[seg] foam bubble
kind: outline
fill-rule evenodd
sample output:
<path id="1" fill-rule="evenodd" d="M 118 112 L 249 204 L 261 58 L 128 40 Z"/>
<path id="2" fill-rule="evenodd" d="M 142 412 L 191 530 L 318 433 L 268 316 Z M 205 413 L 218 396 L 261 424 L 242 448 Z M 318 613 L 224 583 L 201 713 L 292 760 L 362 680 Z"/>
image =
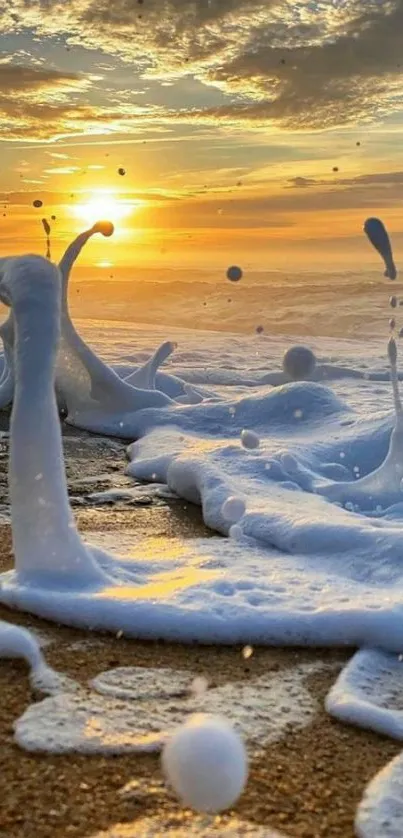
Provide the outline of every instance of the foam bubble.
<path id="1" fill-rule="evenodd" d="M 197 715 L 188 720 L 185 724 L 175 732 L 165 747 L 162 756 L 162 767 L 169 783 L 183 804 L 199 812 L 221 812 L 232 807 L 244 789 L 247 779 L 248 772 L 246 751 L 242 741 L 231 725 L 223 718 L 206 715 Z"/>
<path id="2" fill-rule="evenodd" d="M 260 445 L 260 440 L 257 434 L 252 431 L 245 429 L 243 429 L 241 433 L 241 442 L 243 447 L 249 449 L 257 449 Z"/>
<path id="3" fill-rule="evenodd" d="M 225 502 L 222 507 L 222 513 L 224 518 L 231 523 L 236 523 L 242 518 L 245 513 L 246 508 L 245 503 L 243 499 L 235 496 L 230 496 Z"/>
<path id="4" fill-rule="evenodd" d="M 312 376 L 316 365 L 316 359 L 314 353 L 308 347 L 296 345 L 289 348 L 286 352 L 283 358 L 283 368 L 285 373 L 291 380 L 298 381 L 308 379 Z"/>

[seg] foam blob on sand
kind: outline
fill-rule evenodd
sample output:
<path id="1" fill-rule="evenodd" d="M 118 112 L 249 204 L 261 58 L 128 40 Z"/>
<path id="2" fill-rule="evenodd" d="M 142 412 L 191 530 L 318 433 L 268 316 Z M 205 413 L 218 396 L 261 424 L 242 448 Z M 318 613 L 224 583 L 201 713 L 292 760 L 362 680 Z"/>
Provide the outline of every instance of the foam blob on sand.
<path id="1" fill-rule="evenodd" d="M 223 718 L 205 715 L 198 715 L 192 717 L 174 733 L 164 748 L 162 758 L 163 771 L 169 783 L 183 804 L 199 812 L 218 813 L 230 808 L 235 803 L 245 787 L 248 772 L 246 751 L 242 740 L 229 723 Z"/>
<path id="2" fill-rule="evenodd" d="M 169 813 L 169 824 L 163 816 L 141 818 L 132 823 L 118 824 L 105 831 L 99 832 L 90 838 L 144 838 L 159 838 L 166 835 L 170 838 L 186 838 L 207 836 L 206 829 L 208 829 L 208 838 L 244 838 L 288 838 L 285 834 L 273 830 L 269 827 L 262 826 L 233 817 L 226 818 L 221 815 L 216 818 L 209 817 L 207 825 L 205 816 L 196 816 L 182 811 L 178 817 L 173 813 Z"/>
<path id="3" fill-rule="evenodd" d="M 363 799 L 359 805 L 355 821 L 355 831 L 358 838 L 400 838 L 403 834 L 403 753 L 394 759 L 383 769 L 379 772 L 366 788 Z"/>
<path id="4" fill-rule="evenodd" d="M 403 683 L 403 663 L 401 655 L 389 653 L 381 650 L 363 649 L 356 653 L 341 673 L 326 699 L 326 708 L 333 715 L 343 721 L 370 729 L 383 734 L 403 741 L 403 707 L 402 703 Z"/>
<path id="5" fill-rule="evenodd" d="M 283 738 L 292 723 L 294 728 L 303 728 L 311 722 L 317 710 L 317 703 L 305 685 L 305 678 L 327 667 L 320 660 L 309 664 L 297 666 L 251 679 L 247 682 L 237 681 L 214 687 L 203 682 L 203 689 L 194 689 L 195 679 L 190 672 L 165 668 L 122 667 L 98 674 L 89 685 L 90 689 L 81 687 L 68 679 L 53 678 L 54 688 L 42 691 L 52 693 L 49 697 L 30 705 L 15 723 L 15 737 L 18 745 L 28 751 L 58 754 L 74 753 L 111 755 L 132 752 L 159 752 L 177 728 L 185 723 L 191 713 L 202 713 L 223 716 L 231 720 L 240 736 L 252 747 L 261 747 Z"/>

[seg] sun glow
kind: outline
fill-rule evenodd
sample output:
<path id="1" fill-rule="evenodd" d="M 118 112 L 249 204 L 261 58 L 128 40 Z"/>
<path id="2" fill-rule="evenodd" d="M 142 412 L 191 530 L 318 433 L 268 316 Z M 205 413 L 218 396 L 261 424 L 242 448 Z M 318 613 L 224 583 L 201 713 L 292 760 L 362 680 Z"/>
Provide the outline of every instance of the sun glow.
<path id="1" fill-rule="evenodd" d="M 89 200 L 82 203 L 77 203 L 74 208 L 74 212 L 78 219 L 89 225 L 93 224 L 100 219 L 104 218 L 115 224 L 133 213 L 140 206 L 140 202 L 126 201 L 119 199 L 112 193 L 102 191 L 98 193 L 93 193 Z"/>

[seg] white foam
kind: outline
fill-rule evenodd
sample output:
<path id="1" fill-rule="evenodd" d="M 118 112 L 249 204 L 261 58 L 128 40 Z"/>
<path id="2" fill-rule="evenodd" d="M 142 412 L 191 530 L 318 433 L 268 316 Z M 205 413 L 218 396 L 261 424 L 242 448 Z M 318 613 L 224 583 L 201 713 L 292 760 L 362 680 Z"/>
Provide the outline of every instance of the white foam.
<path id="1" fill-rule="evenodd" d="M 172 788 L 184 807 L 189 807 L 198 812 L 215 813 L 226 811 L 233 807 L 245 788 L 248 775 L 248 761 L 244 742 L 225 717 L 206 714 L 193 714 L 172 735 L 164 747 L 162 754 L 162 768 L 168 784 Z"/>
<path id="2" fill-rule="evenodd" d="M 77 532 L 68 503 L 59 426 L 53 392 L 52 365 L 56 360 L 60 302 L 60 276 L 53 266 L 36 256 L 0 262 L 0 294 L 6 303 L 12 302 L 17 323 L 15 354 L 16 385 L 11 428 L 10 482 L 16 569 L 0 575 L 0 601 L 60 622 L 133 636 L 204 642 L 380 646 L 399 653 L 403 647 L 402 490 L 403 428 L 394 340 L 388 343 L 396 416 L 378 410 L 389 406 L 389 398 L 370 381 L 385 381 L 388 373 L 365 360 L 369 380 L 352 386 L 350 380 L 362 379 L 367 372 L 326 363 L 317 367 L 345 380 L 333 390 L 311 381 L 269 390 L 266 385 L 282 383 L 276 372 L 236 378 L 238 392 L 218 401 L 179 406 L 157 396 L 158 409 L 149 407 L 158 391 L 150 389 L 127 414 L 119 396 L 129 388 L 84 345 L 63 324 L 63 338 L 75 352 L 85 373 L 72 397 L 87 400 L 88 394 L 120 392 L 117 400 L 80 416 L 92 429 L 107 429 L 122 436 L 131 433 L 137 440 L 130 448 L 129 475 L 164 485 L 188 501 L 201 504 L 205 523 L 224 536 L 232 526 L 222 513 L 229 498 L 242 496 L 247 511 L 231 531 L 237 538 L 178 539 L 166 544 L 136 537 L 125 560 L 104 551 L 116 543 L 116 534 L 104 539 L 102 545 L 84 543 Z M 158 729 L 149 729 L 149 705 L 143 717 L 136 706 L 134 730 L 131 701 L 66 687 L 61 693 L 59 681 L 48 689 L 56 693 L 28 710 L 17 724 L 17 736 L 24 746 L 40 750 L 99 752 L 159 748 L 171 724 L 195 709 L 190 698 L 173 713 L 170 699 L 160 710 Z M 395 663 L 380 674 L 376 655 L 368 658 L 373 694 L 368 702 L 361 680 L 346 675 L 350 719 L 400 735 L 400 707 L 396 704 Z M 207 691 L 198 710 L 216 713 L 228 706 L 228 685 Z M 237 709 L 238 724 L 245 727 L 247 737 L 269 742 L 270 721 L 261 715 L 253 728 Z M 238 444 L 243 428 L 260 440 L 259 448 L 251 451 Z M 258 690 L 255 683 L 235 687 L 244 707 L 254 702 L 247 690 Z M 259 683 L 259 708 L 270 705 L 271 684 Z M 329 703 L 337 709 L 344 703 L 339 683 Z M 295 687 L 300 701 L 302 685 Z"/>
<path id="3" fill-rule="evenodd" d="M 41 646 L 45 646 L 45 642 L 34 633 L 22 627 L 8 623 L 0 620 L 0 658 L 21 658 L 27 661 L 30 668 L 29 676 L 31 685 L 34 690 L 47 694 L 57 693 L 64 689 L 72 689 L 74 683 L 63 675 L 55 671 L 48 666 L 41 650 Z"/>
<path id="4" fill-rule="evenodd" d="M 403 834 L 403 753 L 393 760 L 383 769 L 374 778 L 367 786 L 362 800 L 358 807 L 355 822 L 355 830 L 358 838 L 400 838 Z"/>
<path id="5" fill-rule="evenodd" d="M 273 830 L 269 827 L 262 826 L 233 817 L 220 816 L 209 818 L 201 816 L 192 816 L 187 811 L 180 815 L 170 814 L 168 823 L 162 816 L 148 817 L 142 817 L 132 823 L 118 824 L 104 831 L 95 834 L 90 838 L 139 838 L 163 838 L 167 835 L 171 838 L 188 838 L 188 836 L 198 836 L 198 838 L 210 838 L 210 836 L 217 836 L 217 838 L 286 838 L 285 834 Z"/>
<path id="6" fill-rule="evenodd" d="M 24 628 L 0 620 L 0 658 L 22 658 L 26 660 L 32 670 L 38 669 L 45 665 L 45 661 L 42 654 L 39 641 L 32 632 Z"/>
<path id="7" fill-rule="evenodd" d="M 164 483 L 144 486 L 140 485 L 115 488 L 91 493 L 86 496 L 87 500 L 97 505 L 109 505 L 126 501 L 139 503 L 151 500 L 153 496 L 160 497 L 172 497 L 172 492 L 169 491 Z"/>
<path id="8" fill-rule="evenodd" d="M 344 669 L 326 698 L 326 708 L 333 715 L 343 721 L 365 727 L 400 740 L 403 739 L 403 661 L 401 655 L 388 653 L 380 650 L 365 650 L 358 651 Z"/>
<path id="9" fill-rule="evenodd" d="M 236 681 L 195 693 L 192 689 L 195 674 L 183 670 L 127 667 L 102 673 L 92 681 L 91 689 L 80 688 L 73 682 L 66 681 L 49 697 L 28 707 L 15 726 L 16 740 L 21 747 L 29 751 L 56 753 L 117 754 L 128 752 L 159 751 L 172 732 L 193 713 L 204 713 L 227 717 L 246 741 L 256 749 L 278 740 L 289 730 L 289 726 L 302 729 L 312 720 L 317 709 L 317 703 L 304 684 L 307 677 L 324 668 L 324 663 L 318 662 L 298 665 L 279 672 L 274 672 L 245 681 Z"/>
<path id="10" fill-rule="evenodd" d="M 43 421 L 26 424 L 26 408 L 37 396 L 33 375 L 20 388 L 22 403 L 15 401 L 11 484 L 19 487 L 13 499 L 16 569 L 1 577 L 0 600 L 10 605 L 25 608 L 46 617 L 84 627 L 101 628 L 130 635 L 181 640 L 254 643 L 349 643 L 403 646 L 403 622 L 401 618 L 400 530 L 390 512 L 401 498 L 401 487 L 377 477 L 376 464 L 383 459 L 391 424 L 382 417 L 363 422 L 327 388 L 313 383 L 293 384 L 265 394 L 226 402 L 140 411 L 136 415 L 136 434 L 144 437 L 130 448 L 130 473 L 140 478 L 165 483 L 182 497 L 201 504 L 207 525 L 227 535 L 230 527 L 221 510 L 234 491 L 245 498 L 248 510 L 238 525 L 240 540 L 206 539 L 183 542 L 175 556 L 165 556 L 159 544 L 151 557 L 139 542 L 128 562 L 120 560 L 100 549 L 83 543 L 74 527 L 62 471 L 60 429 L 52 405 L 51 381 L 46 382 L 46 392 L 40 400 Z M 35 291 L 43 296 L 40 325 L 30 321 L 28 270 L 23 259 L 26 329 L 34 327 L 57 351 L 51 330 L 43 328 L 43 318 L 55 327 L 57 292 L 54 273 L 49 286 L 51 265 L 35 261 Z M 364 478 L 340 483 L 321 473 L 322 468 L 341 458 L 348 474 L 357 466 Z M 243 449 L 236 441 L 244 427 L 252 428 L 262 441 L 258 453 Z M 38 365 L 31 340 L 29 356 L 21 355 L 22 375 L 27 364 Z M 330 501 L 354 503 L 365 516 L 346 511 Z M 45 272 L 42 285 L 36 272 L 41 267 Z M 381 498 L 383 512 L 373 516 Z M 393 463 L 385 459 L 387 476 Z M 295 419 L 295 410 L 302 411 L 302 418 Z M 400 451 L 399 432 L 394 438 Z M 367 472 L 374 473 L 373 486 Z"/>
<path id="11" fill-rule="evenodd" d="M 109 433 L 127 438 L 131 414 L 142 407 L 153 406 L 170 403 L 171 397 L 178 398 L 183 403 L 196 403 L 213 394 L 206 391 L 197 391 L 179 378 L 157 372 L 159 368 L 175 349 L 175 343 L 165 340 L 142 366 L 123 369 L 122 381 L 117 373 L 100 359 L 77 333 L 70 316 L 68 302 L 68 287 L 72 269 L 83 248 L 93 235 L 99 233 L 105 236 L 113 235 L 113 226 L 109 222 L 101 221 L 79 235 L 67 248 L 59 264 L 62 280 L 62 337 L 57 367 L 56 386 L 59 407 L 68 412 L 67 421 L 75 426 L 101 433 Z M 12 402 L 14 391 L 14 325 L 12 315 L 0 325 L 0 336 L 3 341 L 4 349 L 2 369 L 0 377 L 0 408 L 6 407 Z M 122 414 L 116 422 L 114 416 L 116 412 Z"/>

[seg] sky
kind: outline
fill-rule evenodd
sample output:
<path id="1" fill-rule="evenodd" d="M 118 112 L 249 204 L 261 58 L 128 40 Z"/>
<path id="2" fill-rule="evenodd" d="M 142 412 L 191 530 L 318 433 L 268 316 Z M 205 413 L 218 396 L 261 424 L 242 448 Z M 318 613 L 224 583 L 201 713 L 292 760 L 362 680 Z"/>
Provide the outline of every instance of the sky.
<path id="1" fill-rule="evenodd" d="M 156 0 L 3 0 L 0 7 L 0 151 L 2 158 L 0 214 L 2 254 L 45 250 L 42 217 L 50 222 L 52 257 L 57 258 L 73 235 L 105 216 L 115 223 L 115 235 L 109 240 L 93 239 L 81 261 L 105 269 L 142 267 L 220 269 L 231 263 L 256 270 L 354 270 L 372 267 L 376 259 L 362 233 L 363 222 L 369 215 L 381 216 L 392 235 L 396 252 L 403 248 L 402 165 L 403 92 L 403 0 Z"/>

